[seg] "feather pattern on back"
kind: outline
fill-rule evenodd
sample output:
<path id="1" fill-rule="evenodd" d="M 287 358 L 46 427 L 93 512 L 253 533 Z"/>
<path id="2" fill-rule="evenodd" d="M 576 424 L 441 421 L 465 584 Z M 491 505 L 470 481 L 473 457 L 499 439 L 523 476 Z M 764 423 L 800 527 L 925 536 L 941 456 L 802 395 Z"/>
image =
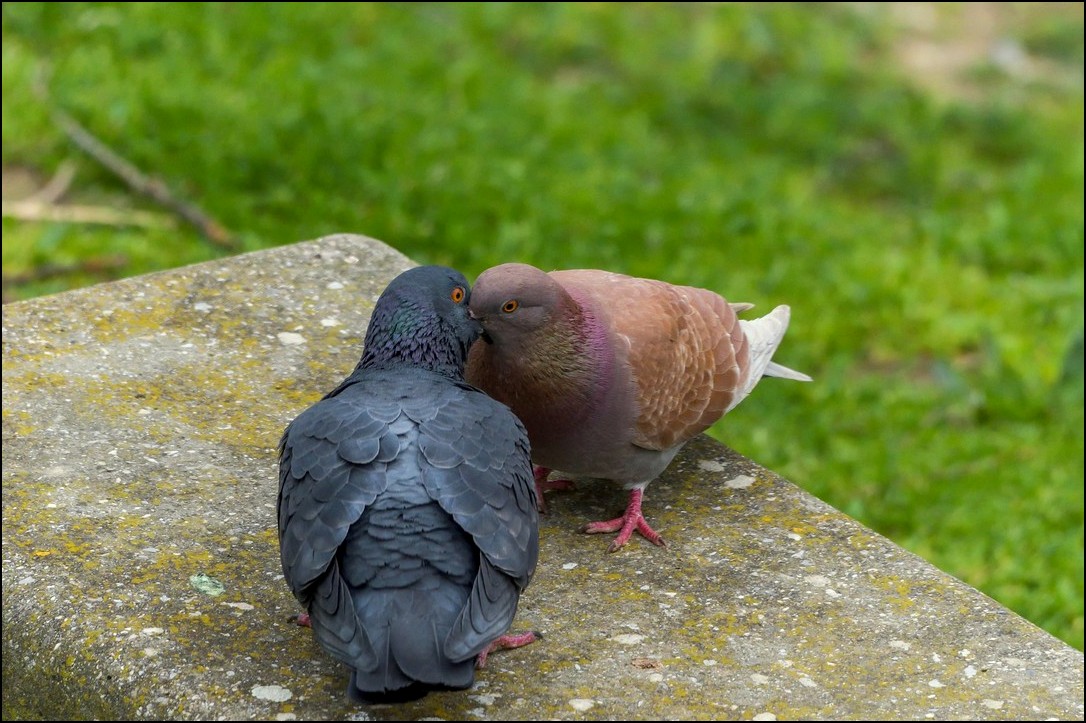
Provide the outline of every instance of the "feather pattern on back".
<path id="1" fill-rule="evenodd" d="M 731 303 L 712 291 L 598 270 L 563 270 L 547 273 L 526 264 L 505 264 L 486 270 L 477 280 L 470 309 L 484 327 L 484 337 L 471 348 L 465 378 L 512 408 L 525 424 L 542 480 L 552 468 L 580 476 L 615 480 L 632 491 L 624 517 L 586 526 L 588 532 L 619 532 L 611 549 L 621 547 L 635 528 L 656 544 L 664 544 L 641 516 L 641 491 L 666 468 L 682 446 L 742 401 L 764 375 L 809 381 L 807 376 L 770 361 L 788 327 L 789 309 L 783 305 L 761 319 L 739 321 L 737 314 L 750 308 L 751 304 Z"/>
<path id="2" fill-rule="evenodd" d="M 366 347 L 386 352 L 366 356 L 346 380 L 289 424 L 280 443 L 278 522 L 281 560 L 288 587 L 309 613 L 314 636 L 328 653 L 353 669 L 348 693 L 356 700 L 397 700 L 417 697 L 432 689 L 468 687 L 474 680 L 475 658 L 510 627 L 521 593 L 532 578 L 538 555 L 537 507 L 526 431 L 509 409 L 458 378 L 469 344 L 479 330 L 467 316 L 465 296 L 437 315 L 436 330 L 402 315 L 403 303 L 377 303 Z M 411 329 L 403 338 L 409 348 L 385 344 L 379 326 L 395 318 L 388 331 Z M 405 293 L 425 315 L 435 300 L 410 288 Z M 467 288 L 458 274 L 448 277 Z"/>

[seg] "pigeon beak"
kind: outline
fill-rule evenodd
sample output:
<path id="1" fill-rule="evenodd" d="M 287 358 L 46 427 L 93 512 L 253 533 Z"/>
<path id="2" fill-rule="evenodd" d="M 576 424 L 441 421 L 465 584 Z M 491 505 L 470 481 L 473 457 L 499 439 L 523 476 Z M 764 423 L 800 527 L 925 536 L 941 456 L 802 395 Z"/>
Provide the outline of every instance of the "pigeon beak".
<path id="1" fill-rule="evenodd" d="M 478 323 L 482 330 L 479 337 L 487 344 L 493 344 L 493 340 L 487 331 L 480 318 L 469 308 L 468 312 L 469 318 L 470 318 Z"/>

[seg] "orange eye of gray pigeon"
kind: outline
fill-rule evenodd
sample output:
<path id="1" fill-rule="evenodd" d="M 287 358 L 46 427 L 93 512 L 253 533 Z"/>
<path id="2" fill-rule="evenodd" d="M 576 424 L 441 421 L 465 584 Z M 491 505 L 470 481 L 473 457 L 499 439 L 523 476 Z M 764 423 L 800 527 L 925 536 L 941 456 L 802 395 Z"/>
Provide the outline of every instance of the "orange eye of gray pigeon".
<path id="1" fill-rule="evenodd" d="M 464 300 L 465 296 L 465 292 L 464 288 L 457 286 L 451 291 L 450 298 L 456 303 L 460 303 Z"/>
<path id="2" fill-rule="evenodd" d="M 503 304 L 501 308 L 503 312 L 508 313 L 512 313 L 519 307 L 519 303 L 516 299 L 512 299 L 507 301 Z"/>

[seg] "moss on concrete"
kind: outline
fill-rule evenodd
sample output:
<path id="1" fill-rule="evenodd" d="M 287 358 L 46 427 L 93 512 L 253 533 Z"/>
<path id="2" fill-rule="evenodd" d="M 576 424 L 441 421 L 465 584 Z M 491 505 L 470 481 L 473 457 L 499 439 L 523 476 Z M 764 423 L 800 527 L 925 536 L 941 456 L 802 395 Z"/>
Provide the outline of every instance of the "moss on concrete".
<path id="1" fill-rule="evenodd" d="M 543 642 L 493 656 L 471 691 L 435 694 L 411 705 L 358 708 L 344 699 L 346 672 L 287 619 L 298 610 L 281 577 L 275 532 L 276 444 L 285 424 L 354 367 L 372 303 L 386 282 L 411 262 L 385 246 L 361 237 L 341 236 L 4 306 L 3 396 L 4 718 L 341 719 L 507 719 L 1082 718 L 1082 654 L 769 472 L 705 437 L 694 440 L 647 493 L 645 511 L 670 544 L 660 549 L 636 539 L 619 553 L 606 554 L 608 538 L 577 533 L 583 522 L 612 515 L 625 505 L 622 490 L 590 481 L 549 497 L 538 573 L 523 599 L 515 628 L 542 630 Z"/>

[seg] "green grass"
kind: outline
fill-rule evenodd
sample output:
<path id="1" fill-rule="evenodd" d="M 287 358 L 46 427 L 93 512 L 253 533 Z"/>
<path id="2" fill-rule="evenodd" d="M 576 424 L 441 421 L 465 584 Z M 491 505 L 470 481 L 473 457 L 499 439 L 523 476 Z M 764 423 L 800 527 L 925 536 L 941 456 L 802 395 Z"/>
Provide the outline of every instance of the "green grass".
<path id="1" fill-rule="evenodd" d="M 546 268 L 599 267 L 715 289 L 732 300 L 793 306 L 793 324 L 778 358 L 816 377 L 810 386 L 769 380 L 712 431 L 718 438 L 995 598 L 1081 650 L 1083 646 L 1083 27 L 1081 3 L 1017 9 L 1004 31 L 1034 63 L 1019 73 L 983 59 L 963 70 L 966 92 L 939 92 L 904 66 L 899 49 L 906 36 L 882 13 L 859 15 L 843 4 L 527 5 L 8 3 L 3 6 L 3 162 L 49 175 L 67 158 L 79 163 L 73 199 L 149 209 L 64 139 L 31 87 L 44 72 L 52 100 L 139 167 L 154 173 L 238 234 L 239 250 L 258 249 L 342 231 L 380 237 L 420 262 L 449 263 L 473 277 L 490 265 L 516 259 Z M 4 276 L 96 256 L 123 254 L 125 276 L 222 255 L 187 227 L 150 231 L 20 222 L 4 219 Z M 5 289 L 20 299 L 110 278 L 88 271 Z"/>

